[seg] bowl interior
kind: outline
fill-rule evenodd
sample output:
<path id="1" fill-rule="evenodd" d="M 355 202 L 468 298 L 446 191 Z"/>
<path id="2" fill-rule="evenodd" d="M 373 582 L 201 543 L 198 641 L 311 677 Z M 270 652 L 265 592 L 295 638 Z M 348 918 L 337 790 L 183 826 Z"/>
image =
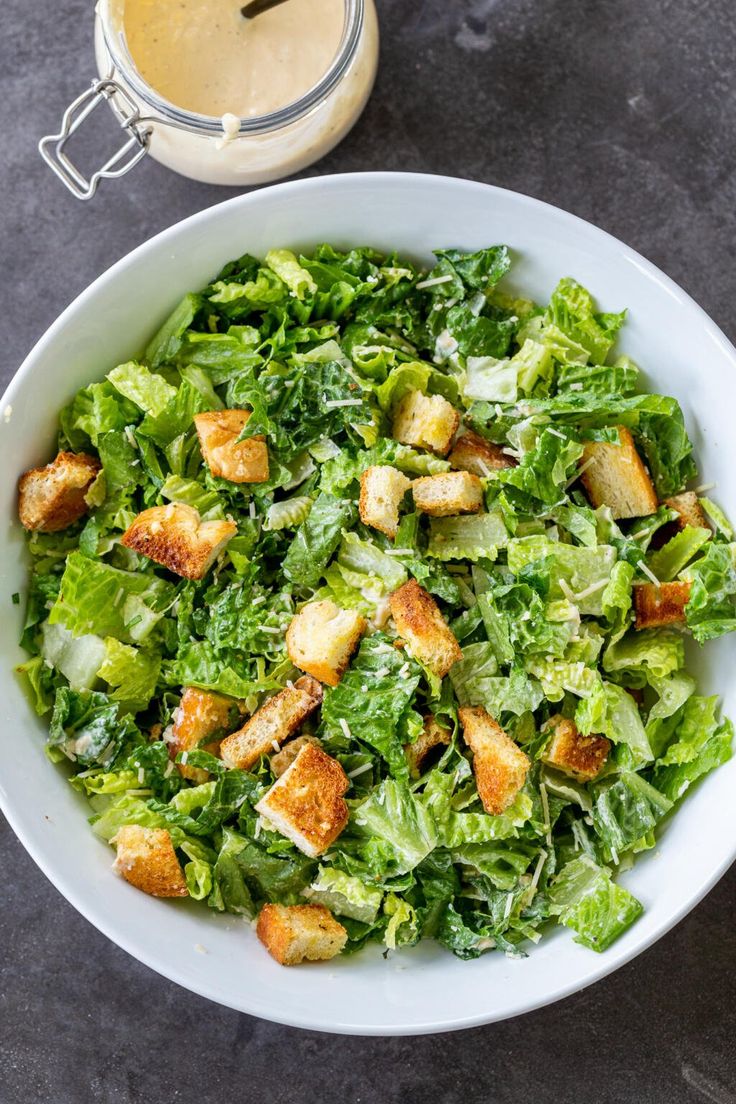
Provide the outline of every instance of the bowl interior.
<path id="1" fill-rule="evenodd" d="M 0 558 L 0 587 L 7 625 L 0 644 L 0 803 L 19 837 L 59 890 L 100 930 L 156 971 L 213 1000 L 269 1019 L 322 1030 L 373 1034 L 408 1034 L 467 1026 L 512 1016 L 570 993 L 616 968 L 661 935 L 700 899 L 733 860 L 736 849 L 736 761 L 728 762 L 691 795 L 659 841 L 621 880 L 644 902 L 646 913 L 609 951 L 600 956 L 574 944 L 567 931 L 551 931 L 525 961 L 491 955 L 466 964 L 428 943 L 384 960 L 378 947 L 322 966 L 282 969 L 261 950 L 249 925 L 185 902 L 160 902 L 141 894 L 110 873 L 112 853 L 90 833 L 86 805 L 43 754 L 46 724 L 35 718 L 11 668 L 23 658 L 15 643 L 20 633 L 23 605 L 11 605 L 11 594 L 24 591 L 26 566 L 23 537 L 16 519 L 15 479 L 26 468 L 47 461 L 52 452 L 58 411 L 77 389 L 135 354 L 182 294 L 207 282 L 225 261 L 246 251 L 262 255 L 272 247 L 307 248 L 325 240 L 339 246 L 367 244 L 429 262 L 434 245 L 472 249 L 503 241 L 512 248 L 515 260 L 510 285 L 544 302 L 561 275 L 575 275 L 607 310 L 630 308 L 620 347 L 640 364 L 651 387 L 680 398 L 696 449 L 702 480 L 717 483 L 716 498 L 732 514 L 736 505 L 736 439 L 732 431 L 736 352 L 706 315 L 664 275 L 621 243 L 577 218 L 524 196 L 483 185 L 437 177 L 378 173 L 319 178 L 279 186 L 222 203 L 164 232 L 113 267 L 72 304 L 31 353 L 3 399 L 0 429 L 8 473 L 0 488 L 0 509 L 5 521 Z M 721 692 L 726 712 L 736 716 L 736 687 L 732 678 L 736 641 L 728 637 L 690 655 L 703 692 Z"/>

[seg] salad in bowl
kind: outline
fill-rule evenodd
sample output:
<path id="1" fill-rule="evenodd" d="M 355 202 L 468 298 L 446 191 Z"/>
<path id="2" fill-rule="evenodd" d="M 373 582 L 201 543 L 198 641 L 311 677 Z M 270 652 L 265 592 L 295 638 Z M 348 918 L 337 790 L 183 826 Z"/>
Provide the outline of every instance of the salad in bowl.
<path id="1" fill-rule="evenodd" d="M 115 850 L 114 870 L 139 890 L 157 897 L 182 897 L 254 922 L 262 944 L 283 965 L 331 958 L 377 940 L 390 952 L 429 937 L 465 960 L 492 951 L 523 957 L 556 922 L 592 951 L 603 951 L 642 914 L 641 902 L 616 879 L 656 838 L 692 785 L 731 756 L 732 726 L 687 669 L 684 641 L 706 642 L 736 628 L 734 530 L 699 478 L 678 400 L 645 390 L 636 363 L 614 350 L 626 313 L 604 313 L 576 280 L 564 276 L 544 305 L 505 290 L 510 249 L 438 250 L 429 270 L 365 246 L 341 251 L 325 243 L 304 256 L 282 248 L 230 262 L 206 288 L 186 296 L 140 354 L 82 389 L 60 413 L 57 457 L 19 480 L 19 509 L 31 560 L 20 668 L 37 712 L 48 720 L 48 757 L 70 765 L 70 784 L 89 798 L 91 830 Z"/>

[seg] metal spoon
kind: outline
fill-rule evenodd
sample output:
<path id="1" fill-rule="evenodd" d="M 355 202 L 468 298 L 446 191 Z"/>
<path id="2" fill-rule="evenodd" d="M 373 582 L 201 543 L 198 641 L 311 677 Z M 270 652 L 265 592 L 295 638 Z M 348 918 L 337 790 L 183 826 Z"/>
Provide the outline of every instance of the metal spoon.
<path id="1" fill-rule="evenodd" d="M 286 2 L 286 0 L 250 0 L 250 2 L 244 5 L 241 9 L 241 15 L 247 19 L 251 19 L 280 4 Z"/>

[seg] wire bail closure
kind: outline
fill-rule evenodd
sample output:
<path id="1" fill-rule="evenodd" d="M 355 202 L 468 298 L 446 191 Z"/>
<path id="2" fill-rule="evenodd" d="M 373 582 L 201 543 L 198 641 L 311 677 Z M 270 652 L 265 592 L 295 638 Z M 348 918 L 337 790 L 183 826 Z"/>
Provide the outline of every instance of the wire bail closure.
<path id="1" fill-rule="evenodd" d="M 129 93 L 114 80 L 111 73 L 108 77 L 92 82 L 92 86 L 70 104 L 63 116 L 60 133 L 42 137 L 38 146 L 39 152 L 45 161 L 70 192 L 78 199 L 85 201 L 93 197 L 101 180 L 119 178 L 131 170 L 148 152 L 151 129 L 142 128 L 139 110 Z M 103 102 L 107 102 L 128 139 L 88 180 L 66 153 L 66 143 L 96 108 Z"/>

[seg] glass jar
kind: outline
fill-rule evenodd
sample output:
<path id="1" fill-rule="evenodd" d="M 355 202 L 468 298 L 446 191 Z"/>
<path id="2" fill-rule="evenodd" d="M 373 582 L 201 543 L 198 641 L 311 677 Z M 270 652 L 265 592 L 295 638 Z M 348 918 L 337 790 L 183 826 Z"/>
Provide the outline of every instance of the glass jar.
<path id="1" fill-rule="evenodd" d="M 120 0 L 99 0 L 96 10 L 95 51 L 100 78 L 66 110 L 59 134 L 47 136 L 38 144 L 42 156 L 70 190 L 80 199 L 91 199 L 101 179 L 123 176 L 147 154 L 179 174 L 202 182 L 242 187 L 269 182 L 291 175 L 321 158 L 347 134 L 365 107 L 374 82 L 378 58 L 378 22 L 373 0 L 344 0 L 344 26 L 337 53 L 323 77 L 305 95 L 268 114 L 243 118 L 206 116 L 182 109 L 164 99 L 141 77 L 128 50 L 120 16 Z M 66 143 L 93 110 L 106 101 L 112 109 L 125 135 L 124 143 L 100 169 L 87 177 L 75 166 L 66 150 Z"/>

